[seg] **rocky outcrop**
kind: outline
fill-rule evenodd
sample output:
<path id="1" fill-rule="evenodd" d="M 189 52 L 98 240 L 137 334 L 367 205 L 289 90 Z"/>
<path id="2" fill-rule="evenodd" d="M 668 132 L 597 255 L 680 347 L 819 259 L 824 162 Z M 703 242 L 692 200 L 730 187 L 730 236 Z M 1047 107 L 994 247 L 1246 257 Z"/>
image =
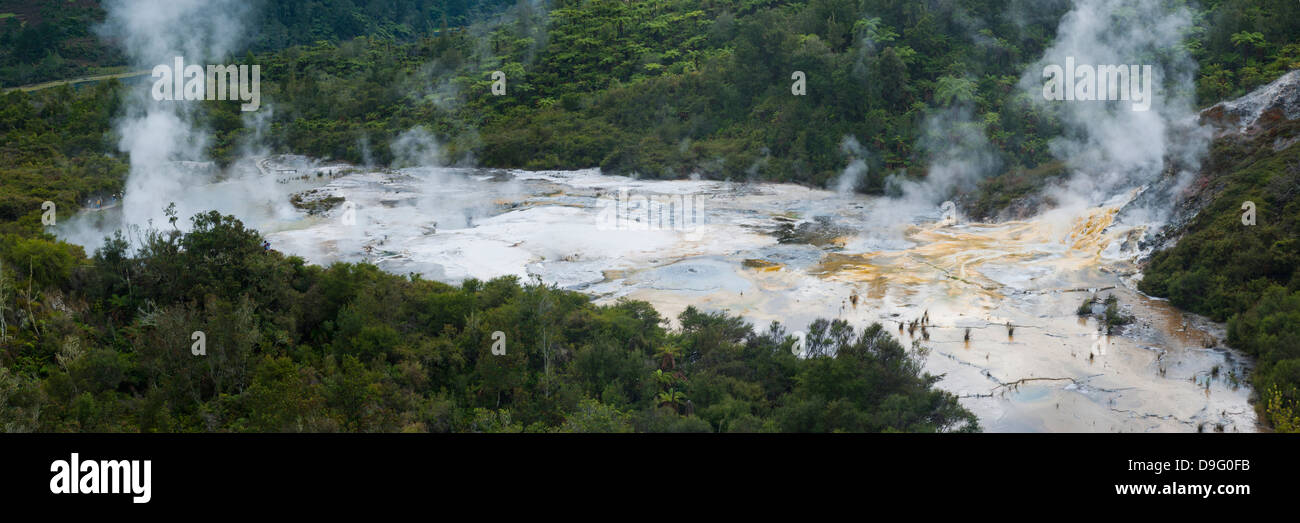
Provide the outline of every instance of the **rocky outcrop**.
<path id="1" fill-rule="evenodd" d="M 1238 99 L 1222 102 L 1202 112 L 1201 121 L 1216 128 L 1219 134 L 1235 133 L 1250 136 L 1257 135 L 1275 127 L 1279 124 L 1300 118 L 1300 70 L 1295 70 L 1282 76 L 1273 82 Z"/>
<path id="2" fill-rule="evenodd" d="M 1224 177 L 1230 174 L 1243 158 L 1263 158 L 1291 147 L 1300 140 L 1300 69 L 1281 76 L 1273 82 L 1236 99 L 1221 102 L 1201 112 L 1199 122 L 1213 130 L 1215 141 L 1196 179 L 1190 184 L 1176 203 L 1171 217 L 1165 226 L 1142 243 L 1151 252 L 1170 247 L 1182 236 L 1187 227 L 1200 211 L 1210 204 L 1224 187 Z"/>

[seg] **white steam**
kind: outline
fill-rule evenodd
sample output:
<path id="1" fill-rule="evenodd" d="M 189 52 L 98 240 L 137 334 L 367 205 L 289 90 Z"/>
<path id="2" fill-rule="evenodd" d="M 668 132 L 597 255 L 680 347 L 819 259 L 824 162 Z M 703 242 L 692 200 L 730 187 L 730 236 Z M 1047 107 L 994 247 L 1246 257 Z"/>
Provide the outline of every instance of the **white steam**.
<path id="1" fill-rule="evenodd" d="M 231 171 L 245 174 L 227 180 L 208 190 L 220 173 L 204 154 L 211 143 L 211 134 L 196 124 L 200 101 L 155 101 L 150 94 L 152 80 L 124 89 L 123 113 L 116 122 L 119 149 L 130 157 L 130 168 L 121 204 L 120 219 L 107 220 L 101 215 L 68 224 L 61 233 L 66 239 L 95 248 L 105 233 L 120 227 L 165 227 L 164 208 L 174 201 L 180 219 L 176 225 L 183 228 L 191 215 L 214 208 L 233 213 L 267 205 L 259 196 L 269 194 L 264 184 L 275 183 L 257 175 L 255 167 Z M 170 64 L 179 56 L 189 65 L 226 64 L 245 40 L 244 23 L 251 12 L 250 3 L 238 0 L 109 0 L 104 3 L 107 18 L 97 29 L 99 36 L 122 47 L 133 68 L 151 69 L 158 64 Z M 270 118 L 270 108 L 243 116 L 253 132 L 238 148 L 244 153 L 256 152 Z"/>
<path id="2" fill-rule="evenodd" d="M 1065 135 L 1053 140 L 1048 147 L 1073 172 L 1066 185 L 1052 194 L 1063 205 L 1092 206 L 1139 187 L 1150 190 L 1148 200 L 1130 211 L 1138 222 L 1155 224 L 1166 219 L 1174 201 L 1196 172 L 1209 143 L 1210 133 L 1198 125 L 1193 92 L 1196 64 L 1182 43 L 1193 28 L 1193 13 L 1180 2 L 1140 0 L 1079 0 L 1060 22 L 1055 43 L 1022 75 L 1021 86 L 1033 101 L 1062 122 Z M 1050 101 L 1043 98 L 1043 68 L 1052 65 L 1064 65 L 1071 56 L 1078 65 L 1152 65 L 1154 99 L 1149 111 L 1136 111 L 1126 101 Z"/>
<path id="3" fill-rule="evenodd" d="M 935 111 L 926 120 L 921 146 L 930 152 L 930 164 L 926 178 L 919 180 L 907 179 L 900 175 L 894 175 L 887 179 L 887 187 L 891 192 L 902 195 L 900 200 L 909 207 L 933 208 L 952 197 L 956 193 L 974 189 L 979 180 L 997 172 L 1002 166 L 986 136 L 984 125 L 973 118 L 973 111 L 966 105 L 960 103 L 951 107 Z"/>
<path id="4" fill-rule="evenodd" d="M 411 167 L 438 166 L 443 165 L 442 149 L 435 136 L 423 126 L 417 126 L 401 134 L 390 143 L 390 149 L 393 154 L 393 168 Z"/>
<path id="5" fill-rule="evenodd" d="M 854 136 L 848 135 L 842 139 L 840 147 L 841 151 L 850 158 L 850 163 L 835 181 L 835 191 L 842 196 L 851 195 L 860 184 L 863 178 L 868 174 L 869 170 L 866 160 L 868 153 L 864 147 L 860 144 Z"/>

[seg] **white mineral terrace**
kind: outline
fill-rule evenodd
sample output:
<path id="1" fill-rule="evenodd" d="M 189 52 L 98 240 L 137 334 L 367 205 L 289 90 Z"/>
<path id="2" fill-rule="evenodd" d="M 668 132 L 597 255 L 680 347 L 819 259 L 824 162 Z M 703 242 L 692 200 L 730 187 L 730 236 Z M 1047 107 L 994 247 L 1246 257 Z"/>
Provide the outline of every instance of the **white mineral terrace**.
<path id="1" fill-rule="evenodd" d="M 1256 416 L 1249 402 L 1248 359 L 1223 345 L 1223 327 L 1136 292 L 1136 242 L 1146 228 L 1113 222 L 1137 190 L 1092 208 L 1058 209 L 1028 221 L 983 225 L 941 218 L 939 207 L 903 206 L 893 199 L 844 195 L 792 185 L 689 181 L 648 181 L 603 175 L 596 171 L 538 172 L 440 168 L 370 170 L 294 157 L 265 158 L 177 203 L 182 213 L 212 208 L 235 214 L 267 235 L 274 249 L 323 265 L 338 261 L 369 261 L 394 274 L 416 273 L 446 282 L 513 275 L 587 293 L 606 304 L 625 297 L 650 302 L 665 316 L 674 317 L 689 305 L 741 315 L 761 329 L 778 320 L 791 332 L 802 330 L 815 318 L 841 318 L 858 327 L 881 322 L 907 345 L 920 340 L 927 372 L 944 375 L 937 385 L 958 395 L 990 431 L 1256 431 Z M 612 225 L 601 209 L 621 195 L 692 198 L 704 220 L 653 231 Z M 1084 299 L 1112 295 L 1135 321 L 1113 336 L 1106 335 L 1096 319 L 1076 314 Z M 64 237 L 92 248 L 123 211 L 111 210 L 81 215 L 62 228 Z M 777 228 L 815 221 L 825 216 L 831 232 L 815 242 L 779 242 Z M 288 205 L 293 193 L 309 201 L 335 195 L 346 202 L 314 216 Z M 928 327 L 909 331 L 903 324 L 928 316 Z M 161 209 L 167 202 L 132 202 L 128 191 L 126 206 L 150 204 Z"/>

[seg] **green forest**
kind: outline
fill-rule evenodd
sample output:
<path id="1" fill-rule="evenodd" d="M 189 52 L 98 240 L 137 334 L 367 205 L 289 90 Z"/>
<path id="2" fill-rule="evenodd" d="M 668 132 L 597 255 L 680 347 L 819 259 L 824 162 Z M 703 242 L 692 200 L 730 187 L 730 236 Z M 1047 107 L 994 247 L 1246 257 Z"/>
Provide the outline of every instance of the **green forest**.
<path id="1" fill-rule="evenodd" d="M 87 196 L 120 190 L 127 164 L 102 153 L 119 85 L 110 83 L 80 90 L 69 87 L 8 95 L 0 118 L 0 151 L 9 162 L 0 167 L 0 404 L 0 428 L 6 431 L 412 431 L 539 432 L 700 431 L 977 431 L 977 420 L 919 369 L 918 356 L 876 325 L 859 332 L 840 321 L 814 324 L 807 345 L 813 359 L 793 356 L 794 340 L 778 326 L 759 332 L 738 317 L 686 310 L 675 331 L 645 302 L 599 307 L 580 294 L 510 278 L 453 285 L 384 273 L 371 265 L 313 266 L 262 248 L 263 238 L 233 217 L 210 213 L 192 217 L 192 228 L 183 235 L 173 223 L 138 233 L 141 249 L 132 253 L 124 236 L 108 239 L 94 254 L 56 240 L 40 226 L 41 203 L 50 199 L 61 209 L 75 209 Z M 193 358 L 187 349 L 194 330 L 205 330 L 207 358 Z M 493 332 L 505 325 L 505 355 L 492 354 Z"/>
<path id="2" fill-rule="evenodd" d="M 1 121 L 5 158 L 22 159 L 0 168 L 5 214 L 0 245 L 0 426 L 5 431 L 391 431 L 553 432 L 975 431 L 979 425 L 952 394 L 934 389 L 935 377 L 921 373 L 917 349 L 908 350 L 877 325 L 858 332 L 844 322 L 819 322 L 811 328 L 807 348 L 812 358 L 794 357 L 793 340 L 778 325 L 761 333 L 737 317 L 686 310 L 675 331 L 645 302 L 597 307 L 583 295 L 507 278 L 456 286 L 384 273 L 371 265 L 315 266 L 262 249 L 263 238 L 233 217 L 210 213 L 192 217 L 192 229 L 184 235 L 175 227 L 143 231 L 140 252 L 131 252 L 123 235 L 110 239 L 92 255 L 55 239 L 40 227 L 41 202 L 72 210 L 88 195 L 119 190 L 126 164 L 100 153 L 102 134 L 110 124 L 113 84 L 78 91 L 67 86 L 31 94 L 10 93 Z M 206 333 L 206 358 L 193 358 L 187 349 L 195 329 Z M 494 355 L 492 333 L 505 325 L 505 355 Z"/>
<path id="3" fill-rule="evenodd" d="M 251 24 L 249 50 L 270 51 L 321 41 L 337 41 L 370 35 L 392 40 L 407 40 L 437 32 L 440 28 L 463 25 L 511 4 L 508 0 L 373 0 L 369 1 L 329 0 L 259 0 L 248 4 L 255 6 L 247 21 Z M 117 47 L 104 44 L 95 34 L 95 25 L 104 21 L 104 9 L 99 0 L 0 0 L 0 87 L 10 87 L 81 76 L 127 66 L 126 59 Z"/>
<path id="4" fill-rule="evenodd" d="M 931 388 L 937 378 L 921 373 L 917 358 L 877 325 L 858 332 L 842 321 L 814 323 L 807 346 L 814 358 L 797 358 L 791 350 L 795 341 L 778 326 L 759 333 L 739 318 L 687 309 L 674 332 L 648 304 L 634 301 L 598 308 L 581 294 L 504 278 L 483 282 L 471 279 L 458 286 L 384 273 L 371 265 L 336 264 L 324 269 L 262 249 L 262 237 L 233 218 L 213 212 L 193 217 L 190 232 L 147 230 L 141 251 L 129 255 L 124 237 L 111 238 L 89 259 L 40 239 L 18 240 L 5 250 L 6 259 L 33 259 L 30 270 L 10 269 L 4 290 L 8 305 L 31 314 L 5 332 L 5 366 L 0 369 L 0 398 L 7 404 L 0 422 L 6 431 L 37 431 L 678 432 L 974 431 L 978 423 L 951 394 Z M 195 330 L 204 330 L 206 358 L 196 358 L 184 349 Z M 494 329 L 504 328 L 504 355 L 491 352 Z"/>
<path id="5" fill-rule="evenodd" d="M 63 214 L 91 196 L 121 191 L 129 162 L 115 147 L 121 93 L 137 79 L 0 94 L 0 405 L 3 430 L 74 431 L 974 431 L 976 419 L 919 368 L 915 347 L 905 347 L 878 326 L 857 330 L 840 322 L 818 322 L 810 333 L 810 359 L 791 356 L 792 339 L 779 329 L 757 330 L 738 317 L 686 310 L 673 330 L 644 302 L 598 307 L 579 294 L 507 279 L 451 285 L 383 273 L 369 264 L 318 267 L 262 250 L 260 235 L 227 215 L 199 214 L 185 235 L 171 223 L 138 233 L 139 253 L 119 236 L 93 253 L 59 242 L 41 227 L 41 202 L 52 200 Z M 598 167 L 612 174 L 788 182 L 824 188 L 847 165 L 846 135 L 871 152 L 857 192 L 887 194 L 886 175 L 924 178 L 937 145 L 960 139 L 961 127 L 927 136 L 926 118 L 951 112 L 987 137 L 999 172 L 961 190 L 966 213 L 986 218 L 1066 173 L 1048 145 L 1066 129 L 1016 87 L 1023 72 L 1051 43 L 1070 1 L 1044 1 L 1027 10 L 1013 0 L 558 0 L 547 2 L 268 0 L 259 3 L 246 49 L 226 62 L 261 64 L 263 101 L 275 108 L 265 130 L 243 117 L 236 104 L 205 102 L 201 122 L 214 133 L 208 154 L 222 164 L 234 160 L 244 139 L 259 132 L 272 150 L 381 166 L 395 161 L 386 143 L 415 126 L 438 137 L 447 164 L 546 169 Z M 1229 343 L 1259 358 L 1254 380 L 1260 412 L 1276 431 L 1300 431 L 1300 197 L 1298 148 L 1273 151 L 1269 140 L 1298 130 L 1286 125 L 1254 144 L 1215 142 L 1205 170 L 1219 190 L 1173 248 L 1154 255 L 1140 289 L 1229 324 Z M 1184 44 L 1198 65 L 1195 94 L 1201 108 L 1241 95 L 1300 66 L 1300 4 L 1289 0 L 1207 0 L 1190 4 L 1198 22 Z M 120 51 L 97 40 L 93 26 L 105 17 L 99 1 L 0 2 L 0 84 L 7 88 L 128 66 Z M 197 323 L 210 325 L 204 364 L 181 353 Z M 1259 226 L 1239 228 L 1242 200 L 1259 204 Z M 505 356 L 494 356 L 491 325 L 508 325 Z M 807 97 L 789 95 L 795 70 L 807 74 Z M 508 78 L 504 97 L 490 93 L 494 70 Z"/>
<path id="6" fill-rule="evenodd" d="M 1289 122 L 1248 143 L 1218 142 L 1208 169 L 1212 182 L 1223 187 L 1213 202 L 1197 216 L 1175 247 L 1154 254 L 1139 287 L 1145 293 L 1167 297 L 1178 307 L 1228 322 L 1228 343 L 1258 357 L 1253 382 L 1264 401 L 1262 407 L 1277 430 L 1300 431 L 1300 311 L 1300 151 L 1293 147 L 1277 152 L 1272 145 L 1279 136 L 1294 136 L 1300 129 L 1296 122 Z M 1257 205 L 1256 225 L 1243 225 L 1241 206 L 1248 201 Z"/>

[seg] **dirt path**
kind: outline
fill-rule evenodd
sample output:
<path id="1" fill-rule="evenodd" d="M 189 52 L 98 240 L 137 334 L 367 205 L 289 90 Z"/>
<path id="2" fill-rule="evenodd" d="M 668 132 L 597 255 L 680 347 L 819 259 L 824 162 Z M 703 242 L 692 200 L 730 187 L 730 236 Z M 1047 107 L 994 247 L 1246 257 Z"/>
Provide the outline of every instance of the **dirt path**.
<path id="1" fill-rule="evenodd" d="M 5 88 L 2 92 L 6 93 L 16 90 L 27 92 L 65 85 L 75 85 L 81 83 L 103 81 L 113 79 L 131 78 L 150 74 L 150 71 L 131 71 L 126 72 L 82 77 L 71 79 L 53 81 L 9 88 Z"/>

